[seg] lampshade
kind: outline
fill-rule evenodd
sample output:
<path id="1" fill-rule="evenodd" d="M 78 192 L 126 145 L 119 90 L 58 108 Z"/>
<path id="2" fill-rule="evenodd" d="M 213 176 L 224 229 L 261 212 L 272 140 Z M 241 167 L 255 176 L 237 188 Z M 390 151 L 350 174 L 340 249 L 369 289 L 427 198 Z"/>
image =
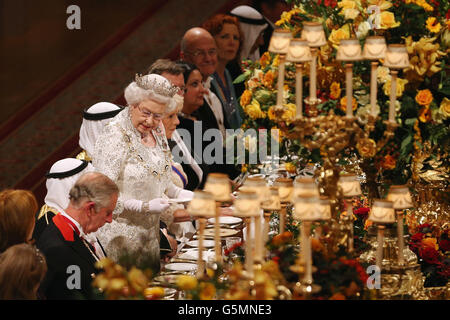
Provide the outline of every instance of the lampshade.
<path id="1" fill-rule="evenodd" d="M 249 217 L 258 216 L 260 208 L 259 198 L 257 193 L 248 191 L 239 191 L 238 195 L 234 203 L 235 215 L 243 217 Z"/>
<path id="2" fill-rule="evenodd" d="M 289 30 L 279 29 L 275 29 L 272 34 L 271 40 L 270 41 L 268 50 L 273 53 L 278 54 L 287 54 L 288 52 L 289 45 L 290 41 L 292 38 L 292 34 Z"/>
<path id="3" fill-rule="evenodd" d="M 357 179 L 357 176 L 353 174 L 342 174 L 339 179 L 338 182 L 338 187 L 340 187 L 342 191 L 342 195 L 345 197 L 351 197 L 361 195 L 361 188 L 360 183 Z"/>
<path id="4" fill-rule="evenodd" d="M 281 203 L 286 203 L 291 202 L 292 198 L 293 190 L 293 180 L 289 178 L 277 178 L 274 182 L 273 186 L 277 187 L 278 189 L 279 198 Z"/>
<path id="5" fill-rule="evenodd" d="M 364 45 L 363 52 L 363 58 L 369 60 L 373 60 L 384 59 L 385 57 L 386 47 L 387 49 L 385 38 L 380 36 L 369 36 L 371 37 L 367 37 Z"/>
<path id="6" fill-rule="evenodd" d="M 392 201 L 383 200 L 379 199 L 375 199 L 373 202 L 372 208 L 371 208 L 369 216 L 369 220 L 370 220 L 376 223 L 385 224 L 393 223 L 397 220 L 395 218 L 395 214 Z"/>
<path id="7" fill-rule="evenodd" d="M 406 68 L 410 66 L 408 53 L 405 45 L 399 44 L 391 44 L 387 46 L 384 63 L 384 66 L 393 69 L 402 69 Z"/>
<path id="8" fill-rule="evenodd" d="M 301 34 L 301 38 L 306 39 L 307 42 L 310 47 L 319 47 L 324 45 L 327 43 L 325 35 L 322 24 L 317 22 L 304 22 L 303 25 L 303 29 Z"/>
<path id="9" fill-rule="evenodd" d="M 314 179 L 305 177 L 297 176 L 294 181 L 294 197 L 301 196 L 319 196 L 319 190 L 317 185 Z"/>
<path id="10" fill-rule="evenodd" d="M 214 199 L 212 194 L 204 191 L 196 190 L 194 193 L 193 199 L 188 203 L 187 209 L 188 213 L 193 216 L 206 217 L 214 217 L 216 208 Z"/>
<path id="11" fill-rule="evenodd" d="M 310 49 L 306 40 L 300 39 L 291 39 L 286 58 L 287 61 L 295 63 L 299 63 L 309 61 L 311 61 L 312 58 Z"/>
<path id="12" fill-rule="evenodd" d="M 278 188 L 274 187 L 270 187 L 269 190 L 269 195 L 268 199 L 264 199 L 266 200 L 261 203 L 261 208 L 267 211 L 277 211 L 281 210 L 281 206 L 278 192 Z"/>
<path id="13" fill-rule="evenodd" d="M 323 220 L 330 220 L 331 218 L 331 205 L 330 201 L 328 197 L 322 196 L 321 198 L 320 196 L 319 203 L 320 219 Z"/>
<path id="14" fill-rule="evenodd" d="M 319 203 L 319 197 L 315 196 L 311 197 L 312 196 L 299 196 L 294 199 L 294 210 L 293 214 L 294 218 L 304 221 L 310 221 L 317 220 L 321 219 L 321 213 Z"/>
<path id="15" fill-rule="evenodd" d="M 387 200 L 392 201 L 394 209 L 398 209 L 400 210 L 414 207 L 411 195 L 407 186 L 405 185 L 394 185 L 390 187 L 389 192 L 387 196 Z"/>
<path id="16" fill-rule="evenodd" d="M 266 180 L 262 177 L 259 176 L 255 177 L 248 177 L 245 181 L 244 185 L 240 188 L 240 190 L 245 191 L 249 191 L 257 193 L 258 196 L 260 201 L 261 202 L 265 200 L 269 197 L 269 188 L 267 185 Z"/>
<path id="17" fill-rule="evenodd" d="M 339 45 L 337 52 L 336 59 L 339 61 L 353 61 L 362 60 L 361 47 L 359 41 L 356 39 L 341 39 Z"/>
<path id="18" fill-rule="evenodd" d="M 214 200 L 217 201 L 224 202 L 231 201 L 231 187 L 229 179 L 226 174 L 218 173 L 212 173 L 208 175 L 205 185 L 204 191 L 210 192 L 213 196 Z"/>

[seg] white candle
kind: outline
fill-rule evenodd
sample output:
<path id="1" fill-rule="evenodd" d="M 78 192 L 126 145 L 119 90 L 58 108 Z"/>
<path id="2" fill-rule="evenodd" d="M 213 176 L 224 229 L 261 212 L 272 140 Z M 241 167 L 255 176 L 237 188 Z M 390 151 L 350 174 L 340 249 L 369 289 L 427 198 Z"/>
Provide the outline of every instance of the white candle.
<path id="1" fill-rule="evenodd" d="M 205 225 L 206 223 L 205 218 L 200 218 L 199 221 L 199 233 L 200 233 L 198 250 L 198 258 L 197 262 L 198 266 L 197 273 L 197 278 L 202 278 L 203 276 L 204 270 L 203 253 L 204 247 L 203 242 Z"/>
<path id="2" fill-rule="evenodd" d="M 221 252 L 222 248 L 221 244 L 220 229 L 219 221 L 220 215 L 220 204 L 216 202 L 216 210 L 215 217 L 214 230 L 215 250 L 215 254 L 216 262 L 218 263 L 222 263 L 222 256 Z"/>
<path id="3" fill-rule="evenodd" d="M 303 74 L 302 73 L 302 65 L 300 64 L 296 64 L 296 114 L 296 118 L 298 118 L 302 117 L 303 110 L 302 109 L 302 101 L 303 97 L 302 86 L 303 86 L 302 81 Z"/>
<path id="4" fill-rule="evenodd" d="M 353 116 L 352 103 L 353 98 L 352 93 L 352 64 L 348 63 L 349 64 L 346 64 L 346 109 L 346 115 L 347 117 L 351 117 Z"/>
<path id="5" fill-rule="evenodd" d="M 394 70 L 392 70 L 391 73 L 391 85 L 390 96 L 389 115 L 389 121 L 391 122 L 395 122 L 395 110 L 396 94 L 397 88 L 396 90 L 397 81 L 397 77 L 398 71 Z"/>
<path id="6" fill-rule="evenodd" d="M 261 216 L 258 214 L 255 218 L 255 261 L 258 263 L 262 263 L 262 254 L 263 246 L 261 224 Z"/>
<path id="7" fill-rule="evenodd" d="M 379 225 L 378 228 L 377 240 L 378 246 L 377 244 L 376 259 L 376 264 L 380 269 L 381 271 L 382 265 L 383 253 L 384 233 L 385 226 L 381 225 Z"/>
<path id="8" fill-rule="evenodd" d="M 398 244 L 398 261 L 399 265 L 403 265 L 404 263 L 404 256 L 403 252 L 404 248 L 404 241 L 403 222 L 403 213 L 402 211 L 398 211 L 397 216 L 397 224 Z"/>
<path id="9" fill-rule="evenodd" d="M 372 62 L 371 65 L 371 80 L 370 95 L 371 109 L 371 113 L 374 117 L 376 112 L 377 92 L 377 70 L 378 62 Z"/>
<path id="10" fill-rule="evenodd" d="M 246 221 L 246 230 L 245 251 L 245 263 L 248 274 L 251 278 L 253 275 L 253 254 L 252 245 L 253 247 L 251 236 L 251 218 L 247 218 Z"/>
<path id="11" fill-rule="evenodd" d="M 303 224 L 305 224 L 304 228 L 305 234 L 304 241 L 305 239 L 305 244 L 304 246 L 305 250 L 305 254 L 304 256 L 306 264 L 306 270 L 305 277 L 304 279 L 306 284 L 312 284 L 312 256 L 311 247 L 310 230 L 310 226 L 311 222 L 307 221 L 304 221 Z"/>
<path id="12" fill-rule="evenodd" d="M 277 106 L 281 106 L 283 105 L 284 85 L 284 78 L 285 68 L 284 55 L 279 55 L 279 64 L 278 71 L 277 90 Z"/>
<path id="13" fill-rule="evenodd" d="M 310 101 L 314 104 L 317 98 L 316 93 L 317 95 L 316 82 L 316 78 L 317 58 L 317 48 L 311 48 L 312 59 L 310 63 Z"/>

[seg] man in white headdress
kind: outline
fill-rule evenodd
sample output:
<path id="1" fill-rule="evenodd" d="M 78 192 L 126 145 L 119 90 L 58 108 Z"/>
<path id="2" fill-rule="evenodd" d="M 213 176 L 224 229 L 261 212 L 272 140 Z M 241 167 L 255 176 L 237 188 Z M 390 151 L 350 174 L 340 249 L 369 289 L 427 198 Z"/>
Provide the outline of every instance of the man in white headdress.
<path id="1" fill-rule="evenodd" d="M 92 161 L 92 157 L 96 140 L 98 136 L 102 133 L 104 126 L 112 120 L 117 114 L 123 110 L 123 108 L 114 104 L 107 102 L 99 102 L 84 110 L 83 115 L 83 120 L 80 128 L 79 137 L 79 146 L 84 150 L 78 154 L 76 158 L 80 160 Z"/>
<path id="2" fill-rule="evenodd" d="M 240 59 L 249 59 L 253 61 L 259 60 L 261 55 L 259 47 L 264 44 L 263 34 L 264 30 L 268 27 L 268 23 L 260 13 L 255 9 L 251 7 L 246 5 L 242 5 L 235 8 L 231 10 L 230 15 L 237 17 L 240 23 L 240 27 L 244 36 L 244 41 L 242 44 L 241 54 Z"/>

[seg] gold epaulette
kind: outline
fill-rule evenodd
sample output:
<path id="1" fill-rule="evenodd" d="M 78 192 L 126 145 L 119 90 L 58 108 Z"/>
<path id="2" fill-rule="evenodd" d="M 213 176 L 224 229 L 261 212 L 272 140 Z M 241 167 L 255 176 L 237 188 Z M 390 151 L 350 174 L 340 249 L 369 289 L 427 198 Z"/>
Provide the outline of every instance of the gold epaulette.
<path id="1" fill-rule="evenodd" d="M 76 157 L 76 159 L 80 160 L 89 161 L 87 162 L 92 162 L 92 158 L 90 157 L 89 156 L 85 150 L 83 150 L 83 151 L 79 153 Z"/>
<path id="2" fill-rule="evenodd" d="M 54 213 L 55 215 L 58 214 L 58 210 L 54 209 L 56 208 L 51 207 L 46 204 L 45 204 L 42 206 L 37 219 L 39 220 L 41 218 L 45 216 L 45 218 L 48 225 L 47 212 L 49 212 L 49 211 Z"/>

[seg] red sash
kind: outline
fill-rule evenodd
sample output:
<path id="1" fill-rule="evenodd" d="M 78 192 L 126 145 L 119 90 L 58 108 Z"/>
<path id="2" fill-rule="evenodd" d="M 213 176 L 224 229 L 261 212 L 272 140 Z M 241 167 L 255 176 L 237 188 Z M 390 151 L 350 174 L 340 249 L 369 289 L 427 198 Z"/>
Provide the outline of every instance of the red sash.
<path id="1" fill-rule="evenodd" d="M 74 231 L 78 236 L 80 233 L 78 229 L 74 223 L 69 219 L 61 214 L 57 214 L 52 219 L 55 225 L 60 231 L 66 241 L 74 241 Z"/>

